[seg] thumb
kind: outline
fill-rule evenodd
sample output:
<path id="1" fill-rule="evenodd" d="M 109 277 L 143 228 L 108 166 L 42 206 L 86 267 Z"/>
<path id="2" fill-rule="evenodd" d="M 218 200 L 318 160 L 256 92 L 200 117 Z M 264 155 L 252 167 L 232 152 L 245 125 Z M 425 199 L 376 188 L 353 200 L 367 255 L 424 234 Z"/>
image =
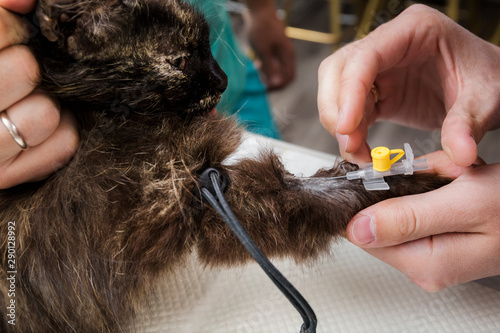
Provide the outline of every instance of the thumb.
<path id="1" fill-rule="evenodd" d="M 377 248 L 393 246 L 433 235 L 454 232 L 466 232 L 465 225 L 453 223 L 454 219 L 441 219 L 448 207 L 453 207 L 453 194 L 446 186 L 442 188 L 428 193 L 389 199 L 374 205 L 357 214 L 347 226 L 347 238 L 354 244 L 363 248 Z"/>
<path id="2" fill-rule="evenodd" d="M 477 157 L 477 144 L 483 137 L 488 128 L 484 124 L 488 121 L 482 114 L 479 99 L 469 96 L 461 96 L 456 102 L 448 113 L 442 125 L 442 143 L 443 149 L 455 164 L 461 166 L 469 166 L 474 163 Z"/>
<path id="3" fill-rule="evenodd" d="M 456 186 L 452 183 L 448 185 L 433 191 L 421 194 L 406 196 L 385 200 L 367 208 L 356 215 L 349 223 L 347 229 L 347 238 L 353 243 L 364 248 L 374 248 L 391 246 L 437 234 L 452 232 L 465 232 L 465 225 L 455 224 L 452 218 L 443 219 L 447 209 L 453 208 L 456 214 L 461 208 L 457 207 L 457 201 L 468 197 L 467 193 L 463 193 L 463 187 Z M 458 167 L 449 161 L 445 154 L 441 151 L 427 155 L 431 170 L 445 177 L 457 178 L 471 168 Z M 462 208 L 468 206 L 464 204 Z"/>

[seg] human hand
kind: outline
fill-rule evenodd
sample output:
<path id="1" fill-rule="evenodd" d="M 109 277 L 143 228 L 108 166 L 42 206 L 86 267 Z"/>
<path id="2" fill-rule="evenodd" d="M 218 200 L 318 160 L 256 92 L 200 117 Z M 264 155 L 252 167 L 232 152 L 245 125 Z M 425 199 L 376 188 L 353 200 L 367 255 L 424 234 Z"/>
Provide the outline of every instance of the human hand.
<path id="1" fill-rule="evenodd" d="M 370 149 L 366 142 L 367 130 L 377 119 L 389 120 L 416 128 L 427 129 L 441 128 L 443 149 L 455 164 L 462 166 L 470 166 L 477 158 L 477 144 L 486 132 L 500 126 L 500 49 L 473 35 L 439 12 L 422 5 L 414 5 L 390 22 L 382 25 L 362 40 L 349 44 L 325 60 L 320 67 L 318 102 L 321 122 L 329 132 L 336 135 L 344 158 L 358 163 L 369 161 Z M 374 106 L 374 96 L 370 91 L 374 81 L 379 90 L 379 101 Z"/>
<path id="2" fill-rule="evenodd" d="M 4 124 L 0 121 L 0 188 L 5 189 L 25 182 L 41 180 L 55 171 L 71 157 L 76 150 L 79 138 L 74 120 L 68 112 L 60 112 L 58 102 L 39 91 L 35 90 L 39 76 L 39 70 L 37 62 L 27 47 L 21 44 L 27 42 L 29 35 L 28 29 L 19 17 L 11 11 L 25 14 L 34 8 L 36 0 L 0 0 L 0 110 L 15 126 L 29 148 L 24 150 L 16 143 Z"/>
<path id="3" fill-rule="evenodd" d="M 372 255 L 394 267 L 406 275 L 416 284 L 425 290 L 432 292 L 451 286 L 476 279 L 500 274 L 500 200 L 498 196 L 498 189 L 500 185 L 500 164 L 465 167 L 459 167 L 450 161 L 444 151 L 427 155 L 432 169 L 448 177 L 456 178 L 451 184 L 427 193 L 390 199 L 376 204 L 358 213 L 349 223 L 347 229 L 347 236 L 350 241 Z M 477 164 L 484 164 L 478 160 Z"/>
<path id="4" fill-rule="evenodd" d="M 276 16 L 276 8 L 273 2 L 267 0 L 261 1 L 254 1 L 249 1 L 250 17 L 249 40 L 259 59 L 257 68 L 261 71 L 264 82 L 269 90 L 279 89 L 285 86 L 292 81 L 295 75 L 295 54 L 294 47 L 291 41 L 285 34 L 284 25 Z"/>

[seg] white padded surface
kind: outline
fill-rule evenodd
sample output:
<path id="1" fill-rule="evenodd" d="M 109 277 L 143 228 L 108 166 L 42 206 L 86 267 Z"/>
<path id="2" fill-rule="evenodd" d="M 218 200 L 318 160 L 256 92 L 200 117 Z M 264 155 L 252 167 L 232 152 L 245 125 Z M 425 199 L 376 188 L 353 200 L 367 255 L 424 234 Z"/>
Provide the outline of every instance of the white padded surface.
<path id="1" fill-rule="evenodd" d="M 414 285 L 401 273 L 346 241 L 332 245 L 332 253 L 307 266 L 297 265 L 288 260 L 272 261 L 310 303 L 318 318 L 318 332 L 500 332 L 500 292 L 476 283 L 469 283 L 432 294 L 423 291 Z M 136 325 L 137 332 L 190 332 L 203 333 L 298 332 L 302 322 L 300 316 L 268 278 L 255 263 L 231 269 L 208 269 L 199 265 L 194 254 L 183 268 L 179 269 L 176 276 L 162 279 L 148 309 L 139 315 Z M 277 141 L 260 138 L 252 135 L 247 142 L 250 147 L 263 140 L 280 151 L 289 170 L 306 175 L 314 173 L 318 168 L 331 166 L 334 157 Z"/>

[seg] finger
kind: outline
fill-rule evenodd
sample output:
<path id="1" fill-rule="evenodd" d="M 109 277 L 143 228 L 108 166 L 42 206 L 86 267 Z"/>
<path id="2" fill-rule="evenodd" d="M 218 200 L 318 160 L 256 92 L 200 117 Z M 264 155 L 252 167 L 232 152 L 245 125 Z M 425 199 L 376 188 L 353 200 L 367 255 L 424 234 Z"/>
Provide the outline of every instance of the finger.
<path id="1" fill-rule="evenodd" d="M 449 156 L 457 165 L 466 166 L 473 164 L 477 157 L 477 144 L 483 137 L 488 128 L 486 125 L 488 119 L 482 119 L 480 109 L 486 107 L 486 103 L 481 103 L 477 97 L 466 95 L 462 95 L 456 102 L 448 113 L 442 125 L 442 146 Z M 480 103 L 485 105 L 477 105 Z"/>
<path id="2" fill-rule="evenodd" d="M 446 177 L 454 179 L 457 178 L 466 172 L 469 168 L 456 165 L 449 157 L 444 151 L 438 151 L 419 157 L 419 159 L 427 159 L 429 164 L 429 169 L 425 172 L 431 172 L 436 173 L 443 177 Z M 478 158 L 475 162 L 477 166 L 486 164 L 482 159 Z"/>
<path id="3" fill-rule="evenodd" d="M 364 115 L 357 128 L 348 135 L 343 135 L 336 132 L 338 123 L 342 121 L 343 113 L 338 114 L 337 103 L 337 93 L 340 87 L 339 78 L 343 70 L 344 56 L 348 51 L 335 53 L 322 62 L 318 71 L 319 86 L 318 95 L 318 104 L 320 120 L 323 125 L 330 133 L 335 134 L 338 141 L 341 154 L 347 160 L 357 163 L 364 163 L 370 161 L 370 156 L 369 147 L 366 142 L 367 133 L 369 124 L 373 124 L 377 118 L 374 95 L 371 92 L 365 100 Z"/>
<path id="4" fill-rule="evenodd" d="M 28 13 L 34 9 L 36 2 L 36 0 L 0 0 L 0 7 L 2 7 L 8 9 L 17 13 L 21 13 L 24 14 Z"/>
<path id="5" fill-rule="evenodd" d="M 337 98 L 338 97 L 340 77 L 345 63 L 344 52 L 338 51 L 338 52 L 323 60 L 318 69 L 318 89 L 317 102 L 320 121 L 323 126 L 331 135 L 335 135 L 339 118 Z"/>
<path id="6" fill-rule="evenodd" d="M 369 47 L 369 43 L 365 42 L 358 45 L 358 47 L 354 48 L 345 66 L 340 79 L 340 86 L 338 96 L 338 104 L 339 112 L 342 116 L 337 126 L 337 131 L 341 134 L 351 134 L 359 125 L 364 115 L 366 102 L 369 93 L 379 69 L 380 65 L 377 56 L 373 50 Z"/>
<path id="7" fill-rule="evenodd" d="M 500 249 L 484 234 L 444 234 L 425 238 L 395 246 L 375 249 L 364 249 L 370 254 L 394 267 L 403 273 L 414 283 L 428 292 L 435 292 L 447 287 L 477 279 L 498 274 L 495 270 L 500 264 L 500 258 L 496 255 L 492 262 L 488 262 L 490 253 L 497 253 Z"/>
<path id="8" fill-rule="evenodd" d="M 391 246 L 426 237 L 432 235 L 450 232 L 461 232 L 467 229 L 465 226 L 456 224 L 450 225 L 449 221 L 440 221 L 438 217 L 446 213 L 451 214 L 452 202 L 447 201 L 444 197 L 443 189 L 424 194 L 408 196 L 390 199 L 379 203 L 357 214 L 349 224 L 347 230 L 348 239 L 353 243 L 364 248 L 375 248 Z M 436 202 L 440 202 L 439 214 L 431 208 Z"/>
<path id="9" fill-rule="evenodd" d="M 51 136 L 58 126 L 60 121 L 60 113 L 58 104 L 55 100 L 39 92 L 34 92 L 5 111 L 8 117 L 16 127 L 20 135 L 29 147 L 34 147 L 45 141 L 50 136 Z M 22 149 L 15 141 L 2 123 L 0 126 L 0 147 L 3 147 L 0 151 L 0 161 L 4 161 L 11 158 L 19 153 Z"/>
<path id="10" fill-rule="evenodd" d="M 359 164 L 371 162 L 370 149 L 366 141 L 368 132 L 366 119 L 364 117 L 359 126 L 352 134 L 348 135 L 341 135 L 337 133 L 336 137 L 339 142 L 339 147 L 343 158 L 351 162 Z"/>
<path id="11" fill-rule="evenodd" d="M 61 114 L 61 120 L 55 132 L 45 141 L 41 144 L 24 151 L 4 169 L 0 176 L 0 188 L 7 188 L 30 181 L 38 181 L 44 179 L 67 163 L 75 153 L 78 147 L 79 137 L 75 121 L 71 114 L 64 110 Z"/>
<path id="12" fill-rule="evenodd" d="M 347 229 L 348 239 L 356 245 L 367 248 L 391 246 L 438 234 L 468 232 L 481 232 L 480 228 L 484 221 L 477 216 L 484 216 L 487 212 L 479 212 L 472 208 L 476 208 L 471 203 L 474 199 L 463 182 L 456 182 L 427 193 L 390 199 L 372 206 L 360 212 L 349 224 Z M 477 193 L 478 198 L 481 193 Z"/>
<path id="13" fill-rule="evenodd" d="M 442 16 L 438 12 L 425 6 L 413 5 L 393 20 L 380 26 L 363 39 L 352 44 L 346 57 L 348 59 L 341 77 L 341 85 L 338 97 L 338 107 L 344 115 L 343 119 L 338 126 L 337 131 L 342 134 L 349 134 L 356 129 L 362 119 L 364 106 L 366 99 L 378 73 L 397 66 L 402 66 L 412 63 L 423 56 L 427 57 L 436 52 L 436 48 L 439 29 L 438 25 L 434 26 L 422 25 L 421 20 L 422 15 Z"/>
<path id="14" fill-rule="evenodd" d="M 345 158 L 354 163 L 366 163 L 371 162 L 370 146 L 367 143 L 368 127 L 375 122 L 376 116 L 376 108 L 374 95 L 370 93 L 366 101 L 365 108 L 365 113 L 357 129 L 347 136 L 338 134 L 336 136 L 348 141 L 343 143 Z"/>
<path id="15" fill-rule="evenodd" d="M 33 91 L 37 84 L 39 77 L 39 67 L 34 57 L 26 46 L 17 45 L 0 51 L 0 110 L 4 110 L 16 102 L 25 97 Z"/>
<path id="16" fill-rule="evenodd" d="M 20 44 L 27 41 L 29 35 L 27 27 L 23 23 L 21 19 L 16 15 L 0 7 L 0 50 L 12 45 Z"/>
<path id="17" fill-rule="evenodd" d="M 343 152 L 341 155 L 344 159 L 353 163 L 359 164 L 366 163 L 370 163 L 371 161 L 371 155 L 370 157 L 371 150 L 369 146 L 365 141 L 358 149 L 356 152 L 350 153 Z"/>

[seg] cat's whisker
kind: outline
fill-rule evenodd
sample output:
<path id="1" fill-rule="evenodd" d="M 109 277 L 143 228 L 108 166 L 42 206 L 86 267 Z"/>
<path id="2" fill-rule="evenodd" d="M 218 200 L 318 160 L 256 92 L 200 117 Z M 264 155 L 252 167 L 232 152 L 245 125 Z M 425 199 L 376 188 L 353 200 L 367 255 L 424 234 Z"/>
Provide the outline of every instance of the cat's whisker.
<path id="1" fill-rule="evenodd" d="M 231 45 L 221 37 L 224 31 L 224 29 L 221 29 L 220 33 L 219 31 L 216 40 L 217 42 L 221 42 L 222 43 L 232 52 L 234 56 L 242 66 L 246 66 L 245 65 L 242 59 L 241 60 L 237 53 Z"/>

